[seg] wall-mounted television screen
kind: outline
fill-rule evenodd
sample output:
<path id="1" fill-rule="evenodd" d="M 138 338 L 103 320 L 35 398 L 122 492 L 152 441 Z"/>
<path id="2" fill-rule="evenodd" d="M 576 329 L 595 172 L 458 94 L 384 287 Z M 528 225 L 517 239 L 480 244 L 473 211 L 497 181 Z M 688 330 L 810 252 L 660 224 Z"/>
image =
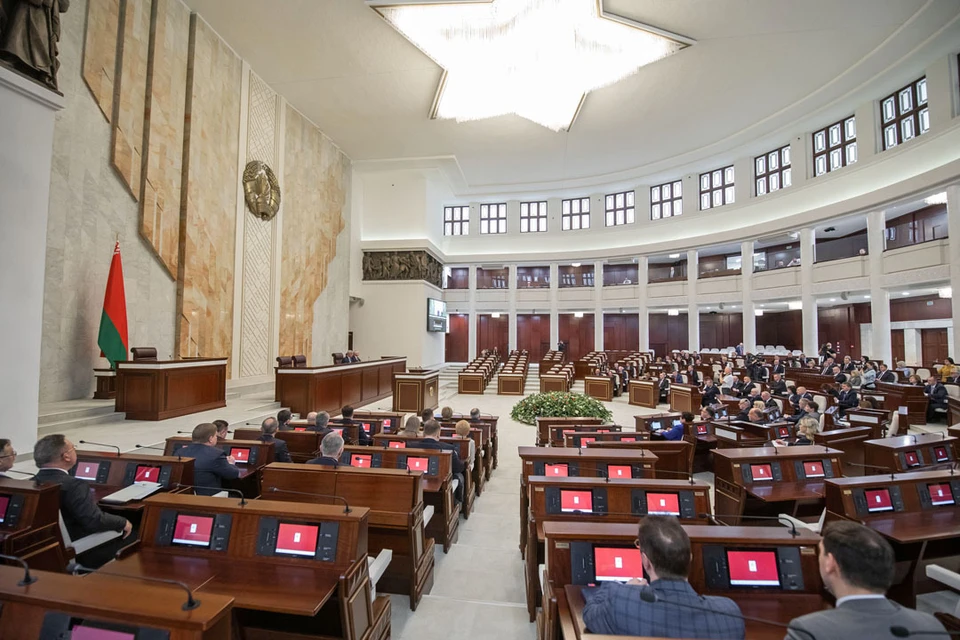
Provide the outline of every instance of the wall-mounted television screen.
<path id="1" fill-rule="evenodd" d="M 448 320 L 446 304 L 444 301 L 432 298 L 427 298 L 427 331 L 432 332 L 446 332 Z"/>

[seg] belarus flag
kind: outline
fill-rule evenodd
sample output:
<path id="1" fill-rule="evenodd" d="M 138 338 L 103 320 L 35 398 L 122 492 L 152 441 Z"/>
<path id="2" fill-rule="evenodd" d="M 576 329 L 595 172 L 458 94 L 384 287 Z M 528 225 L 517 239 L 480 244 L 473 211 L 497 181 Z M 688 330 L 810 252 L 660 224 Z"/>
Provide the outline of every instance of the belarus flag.
<path id="1" fill-rule="evenodd" d="M 116 368 L 117 361 L 127 361 L 128 335 L 125 297 L 119 241 L 115 247 L 109 272 L 99 330 L 98 341 L 102 356 L 110 362 L 111 368 Z"/>

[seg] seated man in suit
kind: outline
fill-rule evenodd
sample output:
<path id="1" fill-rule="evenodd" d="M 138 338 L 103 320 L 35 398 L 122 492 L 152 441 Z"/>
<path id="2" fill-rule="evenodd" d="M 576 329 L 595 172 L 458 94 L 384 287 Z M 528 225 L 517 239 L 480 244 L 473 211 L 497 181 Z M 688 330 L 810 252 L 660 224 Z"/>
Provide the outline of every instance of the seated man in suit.
<path id="1" fill-rule="evenodd" d="M 755 424 L 765 424 L 767 421 L 767 417 L 761 409 L 755 408 L 751 408 L 748 413 L 748 421 Z"/>
<path id="2" fill-rule="evenodd" d="M 836 607 L 808 614 L 792 620 L 785 640 L 868 638 L 880 640 L 911 635 L 947 639 L 943 626 L 932 615 L 915 611 L 886 598 L 884 594 L 890 587 L 894 579 L 894 553 L 889 543 L 878 532 L 852 521 L 842 520 L 826 524 L 819 546 L 819 568 L 824 586 L 836 599 Z M 893 627 L 900 627 L 907 633 L 893 633 Z"/>
<path id="3" fill-rule="evenodd" d="M 714 383 L 713 378 L 707 377 L 704 381 L 704 386 L 701 392 L 702 397 L 701 402 L 701 407 L 705 407 L 719 403 L 718 397 L 720 394 L 720 390 Z"/>
<path id="4" fill-rule="evenodd" d="M 229 423 L 224 420 L 214 420 L 212 424 L 214 424 L 216 428 L 217 440 L 219 442 L 226 440 L 229 432 Z"/>
<path id="5" fill-rule="evenodd" d="M 194 458 L 194 483 L 200 488 L 194 489 L 197 495 L 213 496 L 222 489 L 222 480 L 239 478 L 240 471 L 234 464 L 235 460 L 218 446 L 217 427 L 210 423 L 203 423 L 196 426 L 191 435 L 192 443 L 180 449 L 179 456 Z"/>
<path id="6" fill-rule="evenodd" d="M 749 411 L 752 405 L 749 400 L 745 399 L 741 399 L 738 404 L 738 408 L 739 410 L 737 414 L 734 418 L 734 420 L 739 421 L 749 421 Z"/>
<path id="7" fill-rule="evenodd" d="M 679 369 L 671 376 L 671 382 L 673 383 L 684 384 L 683 374 L 684 375 L 683 370 Z"/>
<path id="8" fill-rule="evenodd" d="M 785 374 L 785 367 L 782 363 L 779 356 L 775 356 L 771 368 L 771 374 L 780 374 L 781 376 Z"/>
<path id="9" fill-rule="evenodd" d="M 12 448 L 12 442 L 8 439 L 2 438 L 0 441 L 0 477 L 5 477 L 7 472 L 13 467 L 18 453 Z"/>
<path id="10" fill-rule="evenodd" d="M 424 409 L 420 414 L 421 423 L 421 427 L 429 421 L 434 419 L 433 410 L 429 409 Z"/>
<path id="11" fill-rule="evenodd" d="M 686 373 L 688 381 L 688 384 L 698 385 L 700 381 L 698 373 L 692 364 L 686 368 Z"/>
<path id="12" fill-rule="evenodd" d="M 661 371 L 659 375 L 658 386 L 658 398 L 660 403 L 667 402 L 669 394 L 670 380 L 664 371 Z"/>
<path id="13" fill-rule="evenodd" d="M 598 588 L 583 588 L 585 603 L 582 620 L 592 634 L 736 640 L 745 638 L 745 629 L 738 606 L 729 598 L 698 595 L 688 582 L 692 555 L 689 537 L 676 518 L 668 516 L 645 516 L 639 523 L 638 543 L 642 566 L 650 581 L 639 578 L 625 583 L 605 582 Z M 647 600 L 640 597 L 646 590 Z"/>
<path id="14" fill-rule="evenodd" d="M 763 391 L 760 395 L 760 399 L 764 404 L 765 408 L 779 408 L 778 404 L 768 391 Z"/>
<path id="15" fill-rule="evenodd" d="M 292 412 L 287 409 L 283 409 L 277 413 L 278 429 L 279 431 L 283 431 L 292 430 L 292 427 L 288 426 L 289 421 L 292 419 Z"/>
<path id="16" fill-rule="evenodd" d="M 930 376 L 924 388 L 924 394 L 927 396 L 928 402 L 926 414 L 928 423 L 938 421 L 941 415 L 945 417 L 946 415 L 943 410 L 948 409 L 948 394 L 945 386 L 934 376 Z"/>
<path id="17" fill-rule="evenodd" d="M 357 363 L 361 362 L 361 359 L 358 351 L 353 351 L 352 354 L 350 361 L 351 362 Z"/>
<path id="18" fill-rule="evenodd" d="M 472 408 L 470 411 L 470 416 L 469 421 L 475 423 L 481 421 L 481 413 L 479 408 Z"/>
<path id="19" fill-rule="evenodd" d="M 745 398 L 753 396 L 758 394 L 757 390 L 758 388 L 749 375 L 744 375 L 742 384 L 740 388 L 740 396 Z"/>
<path id="20" fill-rule="evenodd" d="M 318 412 L 313 411 L 307 413 L 306 418 L 307 423 L 306 430 L 309 431 L 315 431 L 316 421 L 317 423 Z"/>
<path id="21" fill-rule="evenodd" d="M 341 416 L 340 424 L 347 426 L 356 426 L 358 435 L 358 442 L 349 444 L 357 444 L 365 446 L 369 446 L 373 444 L 372 436 L 364 430 L 362 422 L 353 420 L 354 409 L 351 405 L 347 405 L 341 408 Z"/>
<path id="22" fill-rule="evenodd" d="M 321 439 L 333 431 L 329 426 L 330 415 L 327 411 L 313 412 L 313 421 L 311 425 L 309 416 L 308 418 L 308 424 L 307 431 L 314 431 L 321 435 Z"/>
<path id="23" fill-rule="evenodd" d="M 344 441 L 342 437 L 335 432 L 330 432 L 321 440 L 320 456 L 310 460 L 306 464 L 311 464 L 336 467 L 340 466 L 340 458 L 343 452 L 344 446 Z"/>
<path id="24" fill-rule="evenodd" d="M 66 528 L 73 541 L 103 531 L 123 531 L 123 536 L 91 549 L 76 558 L 81 565 L 98 568 L 113 558 L 117 551 L 127 544 L 133 528 L 131 523 L 123 517 L 102 512 L 91 493 L 88 483 L 69 474 L 69 470 L 78 463 L 75 446 L 60 433 L 43 437 L 35 444 L 33 453 L 34 463 L 40 468 L 36 475 L 36 483 L 60 484 L 60 511 Z"/>
<path id="25" fill-rule="evenodd" d="M 879 373 L 877 377 L 877 381 L 887 383 L 897 383 L 897 374 L 889 369 L 885 363 L 881 363 L 879 367 Z"/>
<path id="26" fill-rule="evenodd" d="M 452 408 L 448 406 L 445 406 L 441 408 L 440 414 L 440 418 L 445 421 L 452 420 L 454 413 Z"/>
<path id="27" fill-rule="evenodd" d="M 429 420 L 423 426 L 422 439 L 407 443 L 408 448 L 414 448 L 451 451 L 451 468 L 453 477 L 459 480 L 458 485 L 454 492 L 454 497 L 458 502 L 462 502 L 465 481 L 464 474 L 467 466 L 460 460 L 457 446 L 440 441 L 441 426 L 436 420 Z"/>
<path id="28" fill-rule="evenodd" d="M 266 444 L 274 444 L 274 459 L 276 462 L 287 463 L 293 462 L 289 452 L 287 443 L 274 437 L 279 429 L 279 423 L 276 419 L 271 417 L 264 420 L 261 425 L 261 433 L 259 440 Z"/>
<path id="29" fill-rule="evenodd" d="M 847 410 L 858 407 L 858 400 L 857 393 L 853 391 L 849 381 L 841 383 L 839 393 L 834 389 L 830 389 L 829 393 L 838 399 L 838 415 L 842 418 Z"/>
<path id="30" fill-rule="evenodd" d="M 770 390 L 773 395 L 787 395 L 787 386 L 780 373 L 774 373 L 770 385 Z"/>

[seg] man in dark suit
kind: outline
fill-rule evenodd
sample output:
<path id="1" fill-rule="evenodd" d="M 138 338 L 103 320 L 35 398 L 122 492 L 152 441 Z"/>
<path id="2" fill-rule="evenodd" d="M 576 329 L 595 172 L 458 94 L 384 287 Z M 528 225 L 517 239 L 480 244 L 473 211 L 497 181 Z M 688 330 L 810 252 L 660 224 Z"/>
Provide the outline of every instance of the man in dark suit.
<path id="1" fill-rule="evenodd" d="M 349 444 L 357 444 L 370 447 L 373 443 L 372 436 L 364 431 L 362 422 L 353 420 L 354 409 L 351 405 L 347 405 L 341 408 L 341 420 L 339 421 L 345 428 L 344 433 L 353 430 L 348 427 L 356 427 L 358 441 L 354 443 L 349 441 L 345 436 L 344 440 Z"/>
<path id="2" fill-rule="evenodd" d="M 849 375 L 843 372 L 840 365 L 834 365 L 832 372 L 834 379 L 837 383 L 843 383 L 849 381 Z"/>
<path id="3" fill-rule="evenodd" d="M 658 387 L 659 391 L 658 392 L 659 402 L 667 402 L 669 394 L 670 381 L 665 372 L 661 371 L 659 375 Z"/>
<path id="4" fill-rule="evenodd" d="M 844 356 L 842 368 L 842 372 L 849 373 L 856 369 L 856 363 L 854 363 L 851 357 L 848 355 Z"/>
<path id="5" fill-rule="evenodd" d="M 880 372 L 877 377 L 877 382 L 892 383 L 897 383 L 897 374 L 894 372 L 889 370 L 887 365 L 883 362 L 879 367 Z"/>
<path id="6" fill-rule="evenodd" d="M 692 365 L 687 367 L 686 373 L 688 381 L 688 384 L 692 384 L 696 385 L 700 384 L 699 375 L 695 368 Z"/>
<path id="7" fill-rule="evenodd" d="M 774 372 L 772 381 L 770 383 L 770 390 L 773 395 L 787 395 L 787 389 L 786 382 L 782 379 L 782 375 Z"/>
<path id="8" fill-rule="evenodd" d="M 313 413 L 313 424 L 309 423 L 310 419 L 308 416 L 308 424 L 306 431 L 318 432 L 321 441 L 328 434 L 332 432 L 332 429 L 328 426 L 330 418 L 329 414 L 325 411 Z"/>
<path id="9" fill-rule="evenodd" d="M 194 458 L 194 482 L 199 488 L 195 489 L 196 495 L 213 496 L 222 489 L 222 480 L 239 478 L 240 471 L 235 465 L 235 460 L 218 446 L 217 429 L 215 425 L 208 423 L 203 423 L 196 426 L 191 435 L 192 443 L 179 450 L 179 456 Z"/>
<path id="10" fill-rule="evenodd" d="M 892 627 L 898 626 L 923 637 L 947 639 L 943 626 L 932 615 L 915 611 L 886 598 L 885 594 L 895 578 L 894 553 L 889 543 L 875 531 L 852 521 L 840 520 L 826 525 L 819 546 L 818 562 L 824 588 L 836 597 L 836 607 L 801 616 L 791 620 L 785 640 L 801 640 L 837 638 L 860 638 L 885 639 L 903 636 L 893 634 Z"/>
<path id="11" fill-rule="evenodd" d="M 924 389 L 924 393 L 927 397 L 928 403 L 926 415 L 928 423 L 937 421 L 941 415 L 946 416 L 945 411 L 948 407 L 948 394 L 944 385 L 934 376 L 930 376 Z"/>
<path id="12" fill-rule="evenodd" d="M 780 374 L 781 376 L 785 374 L 785 366 L 781 362 L 779 356 L 776 356 L 774 359 L 773 364 L 771 368 L 771 374 Z"/>
<path id="13" fill-rule="evenodd" d="M 674 383 L 684 384 L 683 376 L 684 372 L 678 369 L 675 374 L 671 375 L 671 381 Z"/>
<path id="14" fill-rule="evenodd" d="M 414 448 L 451 451 L 452 455 L 451 465 L 453 477 L 460 480 L 454 494 L 455 499 L 462 502 L 465 480 L 464 475 L 466 467 L 459 457 L 458 446 L 440 441 L 441 426 L 436 420 L 428 420 L 423 427 L 423 435 L 422 439 L 409 442 L 407 447 Z"/>
<path id="15" fill-rule="evenodd" d="M 739 411 L 733 420 L 740 421 L 749 421 L 749 411 L 751 407 L 750 401 L 746 399 L 741 399 L 738 405 Z"/>
<path id="16" fill-rule="evenodd" d="M 704 407 L 719 403 L 718 397 L 720 394 L 720 389 L 714 383 L 713 379 L 709 377 L 705 377 L 704 386 L 701 392 L 702 397 L 701 402 L 701 406 Z"/>
<path id="17" fill-rule="evenodd" d="M 832 371 L 834 364 L 834 359 L 829 357 L 824 360 L 823 364 L 823 368 L 820 375 L 833 375 Z"/>
<path id="18" fill-rule="evenodd" d="M 283 409 L 277 414 L 278 428 L 279 431 L 293 430 L 288 424 L 292 417 L 292 412 L 287 409 Z"/>
<path id="19" fill-rule="evenodd" d="M 765 408 L 770 409 L 775 408 L 780 409 L 778 404 L 768 391 L 763 391 L 760 395 L 760 400 L 764 402 Z"/>
<path id="20" fill-rule="evenodd" d="M 856 392 L 852 390 L 850 383 L 845 381 L 841 385 L 839 393 L 834 389 L 830 389 L 830 394 L 837 398 L 838 404 L 838 415 L 842 418 L 847 410 L 857 407 L 859 401 Z"/>
<path id="21" fill-rule="evenodd" d="M 91 549 L 77 557 L 77 561 L 86 566 L 98 568 L 113 558 L 117 551 L 127 544 L 133 527 L 124 517 L 102 512 L 91 493 L 87 482 L 70 475 L 69 470 L 77 465 L 77 457 L 74 445 L 60 433 L 42 437 L 34 446 L 34 463 L 40 468 L 35 477 L 37 483 L 60 484 L 60 512 L 71 539 L 76 540 L 92 534 L 107 531 L 123 531 L 123 536 Z"/>
<path id="22" fill-rule="evenodd" d="M 757 386 L 752 380 L 749 375 L 743 375 L 743 383 L 741 387 L 740 392 L 741 397 L 748 397 L 758 395 Z"/>
<path id="23" fill-rule="evenodd" d="M 471 408 L 470 413 L 469 422 L 476 423 L 481 421 L 481 413 L 479 408 Z"/>
<path id="24" fill-rule="evenodd" d="M 229 423 L 224 420 L 214 420 L 212 424 L 216 427 L 217 439 L 218 442 L 222 442 L 226 440 L 229 432 Z"/>
<path id="25" fill-rule="evenodd" d="M 259 440 L 264 443 L 274 445 L 274 459 L 276 462 L 287 463 L 293 462 L 288 449 L 287 443 L 274 437 L 279 429 L 279 424 L 277 420 L 273 418 L 266 418 L 261 425 L 261 433 Z"/>
<path id="26" fill-rule="evenodd" d="M 745 628 L 738 606 L 729 598 L 698 595 L 690 585 L 688 579 L 692 556 L 689 537 L 676 518 L 668 516 L 646 516 L 640 521 L 638 540 L 642 567 L 649 578 L 649 584 L 640 576 L 625 583 L 605 582 L 598 588 L 583 588 L 583 595 L 586 603 L 583 610 L 583 619 L 589 631 L 594 634 L 732 640 L 745 638 Z M 655 596 L 650 603 L 640 596 L 645 591 L 652 591 Z"/>
<path id="27" fill-rule="evenodd" d="M 340 458 L 343 452 L 344 446 L 344 440 L 339 434 L 332 432 L 325 435 L 321 442 L 320 455 L 316 458 L 309 460 L 306 464 L 311 464 L 336 467 L 340 466 Z"/>

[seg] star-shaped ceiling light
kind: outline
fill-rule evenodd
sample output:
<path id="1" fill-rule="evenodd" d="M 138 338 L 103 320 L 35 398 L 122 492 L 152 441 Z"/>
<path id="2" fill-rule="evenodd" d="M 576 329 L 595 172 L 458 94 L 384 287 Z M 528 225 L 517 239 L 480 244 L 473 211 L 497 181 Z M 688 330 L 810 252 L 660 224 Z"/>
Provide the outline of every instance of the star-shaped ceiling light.
<path id="1" fill-rule="evenodd" d="M 646 65 L 692 44 L 693 40 L 604 12 L 600 0 L 503 0 L 460 2 L 405 3 L 400 0 L 367 0 L 384 19 L 444 69 L 430 117 L 468 121 L 513 113 L 556 131 L 570 128 L 588 91 L 616 83 Z"/>

